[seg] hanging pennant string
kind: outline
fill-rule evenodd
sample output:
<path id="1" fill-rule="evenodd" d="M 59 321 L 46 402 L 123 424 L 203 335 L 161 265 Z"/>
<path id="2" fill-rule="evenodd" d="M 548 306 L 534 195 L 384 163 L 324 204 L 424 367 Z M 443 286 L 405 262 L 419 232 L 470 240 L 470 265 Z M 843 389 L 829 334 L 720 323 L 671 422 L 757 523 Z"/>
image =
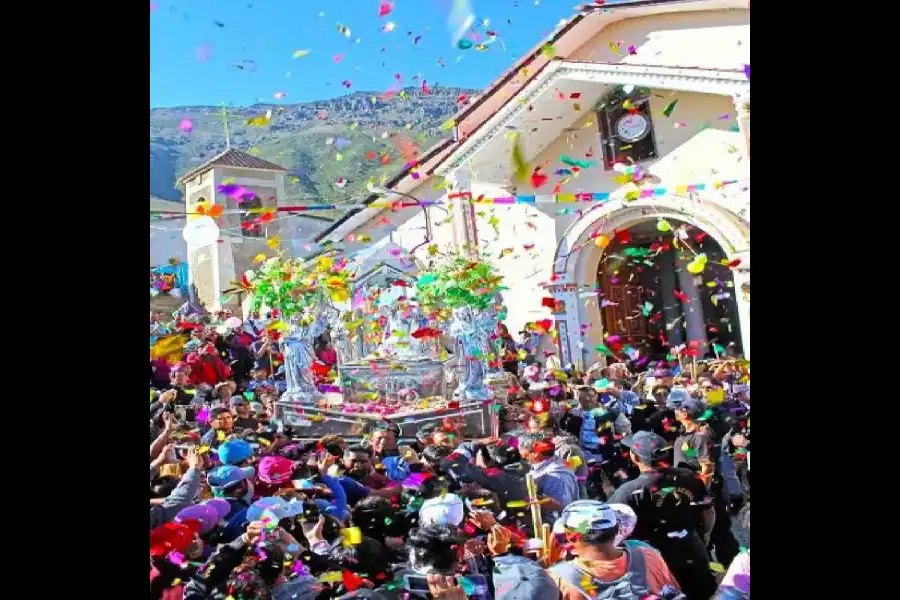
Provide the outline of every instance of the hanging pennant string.
<path id="1" fill-rule="evenodd" d="M 505 196 L 499 197 L 479 197 L 471 198 L 472 204 L 508 205 L 523 204 L 527 205 L 546 204 L 558 204 L 582 202 L 606 202 L 619 198 L 627 202 L 670 195 L 680 195 L 711 190 L 716 190 L 739 183 L 749 183 L 750 179 L 718 180 L 707 182 L 666 187 L 647 188 L 636 190 L 609 192 Z M 316 204 L 225 210 L 220 214 L 259 214 L 279 212 L 309 212 L 329 210 L 350 210 L 364 208 L 389 208 L 394 209 L 412 207 L 442 206 L 446 204 L 446 200 L 422 200 L 418 202 L 403 200 L 394 200 L 380 199 L 370 203 Z M 195 212 L 161 211 L 150 210 L 150 214 L 162 217 L 181 218 L 190 215 L 204 216 L 204 213 Z M 449 194 L 447 199 L 454 199 L 464 194 Z"/>

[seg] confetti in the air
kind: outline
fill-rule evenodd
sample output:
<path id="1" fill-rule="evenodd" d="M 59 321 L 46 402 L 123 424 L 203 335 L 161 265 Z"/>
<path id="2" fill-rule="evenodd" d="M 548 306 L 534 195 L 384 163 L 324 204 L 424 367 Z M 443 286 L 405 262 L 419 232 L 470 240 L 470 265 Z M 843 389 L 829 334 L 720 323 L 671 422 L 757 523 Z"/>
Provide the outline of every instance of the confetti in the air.
<path id="1" fill-rule="evenodd" d="M 454 0 L 454 4 L 452 9 L 448 18 L 447 24 L 451 34 L 451 46 L 458 46 L 464 36 L 475 21 L 475 15 L 468 0 Z M 472 46 L 470 41 L 469 47 Z"/>
<path id="2" fill-rule="evenodd" d="M 212 47 L 208 44 L 201 44 L 197 49 L 196 53 L 196 57 L 199 62 L 204 62 L 209 60 L 212 56 Z"/>

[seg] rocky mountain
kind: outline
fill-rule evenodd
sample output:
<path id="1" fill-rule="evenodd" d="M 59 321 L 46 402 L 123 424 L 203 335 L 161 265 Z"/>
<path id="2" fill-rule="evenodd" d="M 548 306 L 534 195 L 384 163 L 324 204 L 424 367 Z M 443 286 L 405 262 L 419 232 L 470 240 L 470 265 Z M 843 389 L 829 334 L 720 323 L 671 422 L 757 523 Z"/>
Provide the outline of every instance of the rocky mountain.
<path id="1" fill-rule="evenodd" d="M 213 157 L 226 148 L 225 123 L 227 119 L 232 147 L 244 150 L 285 167 L 290 173 L 286 180 L 286 196 L 305 202 L 342 202 L 366 196 L 365 185 L 369 177 L 395 173 L 406 163 L 409 150 L 415 146 L 425 151 L 443 135 L 441 125 L 462 106 L 457 101 L 461 94 L 471 95 L 473 91 L 456 88 L 434 88 L 426 94 L 419 88 L 408 88 L 389 97 L 373 92 L 358 92 L 334 99 L 298 104 L 258 105 L 225 109 L 207 106 L 150 109 L 150 194 L 167 200 L 182 201 L 182 193 L 174 184 L 178 177 Z"/>

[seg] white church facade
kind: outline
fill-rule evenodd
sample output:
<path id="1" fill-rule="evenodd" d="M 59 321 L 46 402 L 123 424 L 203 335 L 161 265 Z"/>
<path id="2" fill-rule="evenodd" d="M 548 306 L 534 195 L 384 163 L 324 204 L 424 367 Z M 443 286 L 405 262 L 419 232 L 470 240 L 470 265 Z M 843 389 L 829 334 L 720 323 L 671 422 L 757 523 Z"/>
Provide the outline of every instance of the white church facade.
<path id="1" fill-rule="evenodd" d="M 316 238 L 320 242 L 398 244 L 425 265 L 428 246 L 476 246 L 505 276 L 507 324 L 514 334 L 530 322 L 552 318 L 557 335 L 554 345 L 564 362 L 589 364 L 603 356 L 597 348 L 614 340 L 648 354 L 684 345 L 709 354 L 730 346 L 750 357 L 750 153 L 749 8 L 744 0 L 638 0 L 612 6 L 586 6 L 453 117 L 453 136 L 424 153 L 417 164 L 382 184 L 396 194 L 371 196 L 364 207 L 350 210 Z M 384 208 L 384 201 L 406 197 L 424 201 L 425 207 Z M 521 150 L 529 176 L 516 177 L 511 157 L 515 145 Z M 541 303 L 548 296 L 558 301 L 553 312 Z"/>

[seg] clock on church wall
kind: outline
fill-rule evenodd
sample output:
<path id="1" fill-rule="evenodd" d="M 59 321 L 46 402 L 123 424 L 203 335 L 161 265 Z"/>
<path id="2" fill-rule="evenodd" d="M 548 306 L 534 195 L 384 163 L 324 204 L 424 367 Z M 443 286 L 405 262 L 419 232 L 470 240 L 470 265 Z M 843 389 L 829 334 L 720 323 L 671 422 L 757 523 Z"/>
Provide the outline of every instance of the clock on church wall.
<path id="1" fill-rule="evenodd" d="M 649 97 L 634 90 L 627 94 L 623 89 L 617 88 L 596 107 L 602 141 L 605 170 L 611 170 L 616 162 L 637 162 L 658 157 L 657 149 L 650 107 Z"/>

